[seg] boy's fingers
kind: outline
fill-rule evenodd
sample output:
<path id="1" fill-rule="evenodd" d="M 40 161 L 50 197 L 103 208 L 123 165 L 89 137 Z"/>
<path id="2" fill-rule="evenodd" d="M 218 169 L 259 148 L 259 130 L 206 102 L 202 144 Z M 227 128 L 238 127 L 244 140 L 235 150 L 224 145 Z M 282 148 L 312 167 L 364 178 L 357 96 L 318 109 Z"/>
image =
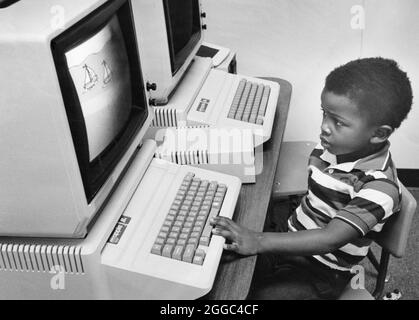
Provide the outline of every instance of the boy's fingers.
<path id="1" fill-rule="evenodd" d="M 233 230 L 237 231 L 237 225 L 230 219 L 225 217 L 219 216 L 215 217 L 214 217 L 210 220 L 210 224 L 214 226 L 215 227 L 219 227 L 227 229 L 233 231 Z"/>
<path id="2" fill-rule="evenodd" d="M 218 217 L 215 217 L 211 218 L 210 223 L 215 227 L 216 227 L 220 226 L 225 228 L 229 228 L 230 225 L 228 219 L 224 217 L 216 216 Z"/>
<path id="3" fill-rule="evenodd" d="M 213 234 L 222 236 L 227 239 L 230 240 L 235 240 L 232 232 L 226 229 L 222 229 L 217 227 L 217 228 L 212 229 L 212 232 Z"/>
<path id="4" fill-rule="evenodd" d="M 224 248 L 225 250 L 237 252 L 238 248 L 238 247 L 237 243 L 233 243 L 229 244 L 224 244 Z"/>

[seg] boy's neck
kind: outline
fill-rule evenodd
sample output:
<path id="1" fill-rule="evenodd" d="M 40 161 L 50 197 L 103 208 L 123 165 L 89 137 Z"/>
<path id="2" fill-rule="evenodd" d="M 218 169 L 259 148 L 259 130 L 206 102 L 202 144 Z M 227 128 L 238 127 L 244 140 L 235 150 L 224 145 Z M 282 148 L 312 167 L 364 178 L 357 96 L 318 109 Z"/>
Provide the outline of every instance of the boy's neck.
<path id="1" fill-rule="evenodd" d="M 354 152 L 346 154 L 341 155 L 337 155 L 336 158 L 338 164 L 348 162 L 353 162 L 365 157 L 369 156 L 378 152 L 386 146 L 387 142 L 384 142 L 380 144 L 371 144 L 369 148 Z"/>

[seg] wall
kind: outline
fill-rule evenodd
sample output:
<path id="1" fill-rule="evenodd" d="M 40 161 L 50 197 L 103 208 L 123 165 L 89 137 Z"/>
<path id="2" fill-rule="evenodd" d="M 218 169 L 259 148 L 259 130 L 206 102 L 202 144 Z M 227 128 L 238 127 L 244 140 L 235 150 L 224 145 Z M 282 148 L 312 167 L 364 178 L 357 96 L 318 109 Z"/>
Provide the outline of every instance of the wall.
<path id="1" fill-rule="evenodd" d="M 419 2 L 414 0 L 263 0 L 201 0 L 207 15 L 206 23 L 209 27 L 204 40 L 220 45 L 225 46 L 237 52 L 238 73 L 255 76 L 273 76 L 288 80 L 293 85 L 293 92 L 284 140 L 318 140 L 321 119 L 320 104 L 320 94 L 324 84 L 324 79 L 332 69 L 348 61 L 359 57 L 380 55 L 396 59 L 409 74 L 413 85 L 418 82 L 419 74 L 414 60 L 419 52 L 419 38 L 411 27 L 419 27 L 419 23 L 414 16 L 419 8 Z M 393 157 L 400 168 L 419 168 L 419 132 L 413 128 L 414 123 L 418 123 L 419 111 L 413 110 L 407 120 L 391 139 L 393 146 Z M 361 24 L 361 18 L 365 12 L 365 29 Z M 357 11 L 360 7 L 366 11 Z"/>
<path id="2" fill-rule="evenodd" d="M 417 85 L 419 81 L 419 21 L 418 17 L 419 1 L 411 0 L 367 0 L 365 8 L 367 15 L 364 39 L 363 54 L 365 56 L 379 55 L 395 59 L 403 69 L 407 72 L 412 83 L 414 99 L 414 103 L 419 96 L 419 89 Z M 415 102 L 406 121 L 401 125 L 400 129 L 396 131 L 391 139 L 392 143 L 392 154 L 398 166 L 402 168 L 419 168 L 419 111 Z"/>

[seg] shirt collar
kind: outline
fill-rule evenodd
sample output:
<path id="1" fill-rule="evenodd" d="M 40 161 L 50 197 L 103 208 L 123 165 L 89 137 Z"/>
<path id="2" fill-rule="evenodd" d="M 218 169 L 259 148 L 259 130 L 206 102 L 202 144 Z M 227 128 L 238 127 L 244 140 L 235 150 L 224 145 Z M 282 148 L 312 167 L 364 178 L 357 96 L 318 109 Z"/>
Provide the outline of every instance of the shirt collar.
<path id="1" fill-rule="evenodd" d="M 347 172 L 357 169 L 364 171 L 373 170 L 378 170 L 382 171 L 386 168 L 388 163 L 391 159 L 390 153 L 389 151 L 390 143 L 391 142 L 387 141 L 386 145 L 378 152 L 368 156 L 364 158 L 359 159 L 353 162 L 347 162 L 338 164 L 337 161 L 336 156 L 330 153 L 326 150 L 320 145 L 315 148 L 320 149 L 324 150 L 320 157 L 321 159 L 330 164 L 328 168 L 332 168 Z"/>

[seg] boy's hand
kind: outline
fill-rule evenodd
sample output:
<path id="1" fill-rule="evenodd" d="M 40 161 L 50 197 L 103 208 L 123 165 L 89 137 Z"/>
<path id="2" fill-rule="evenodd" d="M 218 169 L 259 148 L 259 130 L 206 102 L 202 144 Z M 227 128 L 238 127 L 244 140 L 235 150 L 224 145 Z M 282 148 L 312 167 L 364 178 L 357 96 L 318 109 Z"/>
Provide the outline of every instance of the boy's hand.
<path id="1" fill-rule="evenodd" d="M 218 216 L 211 219 L 210 222 L 214 227 L 213 231 L 212 229 L 213 234 L 223 236 L 227 240 L 232 242 L 229 244 L 225 244 L 224 248 L 242 255 L 254 255 L 258 253 L 259 245 L 259 233 L 249 230 L 238 225 L 230 219 L 225 217 Z"/>

